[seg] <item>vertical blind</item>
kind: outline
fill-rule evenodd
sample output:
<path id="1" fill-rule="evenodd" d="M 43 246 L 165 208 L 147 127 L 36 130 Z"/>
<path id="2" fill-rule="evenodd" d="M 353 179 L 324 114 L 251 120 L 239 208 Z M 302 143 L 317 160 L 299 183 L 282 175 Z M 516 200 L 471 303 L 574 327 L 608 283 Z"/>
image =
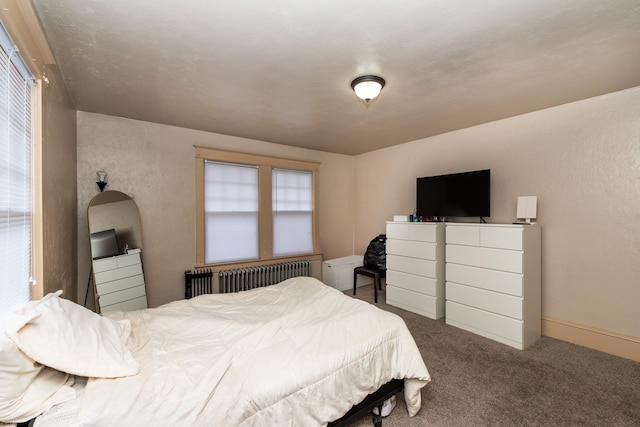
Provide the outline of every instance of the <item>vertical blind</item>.
<path id="1" fill-rule="evenodd" d="M 35 83 L 33 78 L 4 27 L 0 24 L 0 192 L 0 326 L 4 323 L 4 314 L 22 305 L 30 299 L 31 253 L 31 228 L 32 206 L 31 183 L 31 86 Z"/>
<path id="2" fill-rule="evenodd" d="M 313 253 L 313 217 L 313 172 L 281 169 L 274 169 L 272 171 L 272 201 L 273 223 L 273 256 L 283 256 Z"/>
<path id="3" fill-rule="evenodd" d="M 207 263 L 216 263 L 243 260 L 258 260 L 258 167 L 252 166 L 206 161 L 204 166 L 205 194 L 205 229 L 206 239 L 205 259 Z"/>

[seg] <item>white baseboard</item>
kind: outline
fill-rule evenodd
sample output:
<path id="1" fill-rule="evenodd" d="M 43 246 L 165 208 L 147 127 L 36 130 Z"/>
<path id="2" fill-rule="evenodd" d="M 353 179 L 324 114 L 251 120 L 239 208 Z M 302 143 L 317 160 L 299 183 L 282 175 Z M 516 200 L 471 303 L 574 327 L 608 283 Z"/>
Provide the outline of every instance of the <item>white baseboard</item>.
<path id="1" fill-rule="evenodd" d="M 542 317 L 542 335 L 579 345 L 614 355 L 640 362 L 640 337 L 634 337 L 570 322 L 547 317 Z"/>

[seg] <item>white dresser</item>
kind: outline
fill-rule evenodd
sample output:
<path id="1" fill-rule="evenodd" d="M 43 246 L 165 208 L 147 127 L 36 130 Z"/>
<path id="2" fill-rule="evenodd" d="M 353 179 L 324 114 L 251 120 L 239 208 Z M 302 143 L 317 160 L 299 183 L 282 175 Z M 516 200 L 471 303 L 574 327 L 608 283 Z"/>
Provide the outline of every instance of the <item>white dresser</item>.
<path id="1" fill-rule="evenodd" d="M 146 291 L 140 253 L 133 253 L 93 260 L 93 264 L 96 296 L 101 312 L 114 311 L 127 311 L 147 308 Z"/>
<path id="2" fill-rule="evenodd" d="M 445 313 L 444 278 L 445 267 L 444 252 L 444 241 L 445 223 L 436 223 L 386 222 L 386 303 L 402 308 L 433 319 L 437 319 L 443 317 Z"/>
<path id="3" fill-rule="evenodd" d="M 541 229 L 538 225 L 478 224 L 446 223 L 446 323 L 478 334 L 519 349 L 524 349 L 541 336 Z"/>

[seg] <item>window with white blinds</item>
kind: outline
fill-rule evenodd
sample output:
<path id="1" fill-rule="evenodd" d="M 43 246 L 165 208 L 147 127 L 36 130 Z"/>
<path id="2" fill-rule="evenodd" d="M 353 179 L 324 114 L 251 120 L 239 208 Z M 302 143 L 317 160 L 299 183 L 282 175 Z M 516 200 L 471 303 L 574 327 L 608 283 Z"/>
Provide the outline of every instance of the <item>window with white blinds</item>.
<path id="1" fill-rule="evenodd" d="M 242 260 L 254 260 L 259 258 L 258 247 L 258 167 L 252 166 L 206 161 L 204 166 L 205 182 L 205 203 L 206 263 L 218 263 Z"/>
<path id="2" fill-rule="evenodd" d="M 3 315 L 30 300 L 32 199 L 31 190 L 31 92 L 34 79 L 28 70 L 4 27 L 0 24 L 0 208 L 0 325 L 4 322 Z"/>
<path id="3" fill-rule="evenodd" d="M 313 174 L 309 171 L 303 171 L 279 169 L 273 168 L 272 173 L 272 204 L 273 226 L 273 256 L 283 256 L 313 253 Z"/>
<path id="4" fill-rule="evenodd" d="M 262 265 L 267 261 L 280 261 L 290 259 L 320 259 L 318 220 L 318 186 L 319 163 L 214 149 L 205 147 L 196 147 L 196 266 L 215 265 L 221 268 L 240 268 L 256 265 Z"/>

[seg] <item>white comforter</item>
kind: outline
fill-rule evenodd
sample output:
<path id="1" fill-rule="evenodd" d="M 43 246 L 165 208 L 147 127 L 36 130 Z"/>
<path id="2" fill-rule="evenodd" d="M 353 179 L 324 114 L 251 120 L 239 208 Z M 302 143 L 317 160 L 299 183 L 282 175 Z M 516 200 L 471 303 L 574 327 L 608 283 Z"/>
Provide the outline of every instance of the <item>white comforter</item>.
<path id="1" fill-rule="evenodd" d="M 405 378 L 405 398 L 410 415 L 415 415 L 421 406 L 420 390 L 429 382 L 430 377 L 415 343 L 402 319 L 365 302 L 350 298 L 312 278 L 294 278 L 270 287 L 241 293 L 206 295 L 146 310 L 108 313 L 109 318 L 130 318 L 133 332 L 128 345 L 141 367 L 139 375 L 115 379 L 89 379 L 76 426 L 196 426 L 304 426 L 323 425 L 342 416 L 352 406 L 392 378 Z"/>

